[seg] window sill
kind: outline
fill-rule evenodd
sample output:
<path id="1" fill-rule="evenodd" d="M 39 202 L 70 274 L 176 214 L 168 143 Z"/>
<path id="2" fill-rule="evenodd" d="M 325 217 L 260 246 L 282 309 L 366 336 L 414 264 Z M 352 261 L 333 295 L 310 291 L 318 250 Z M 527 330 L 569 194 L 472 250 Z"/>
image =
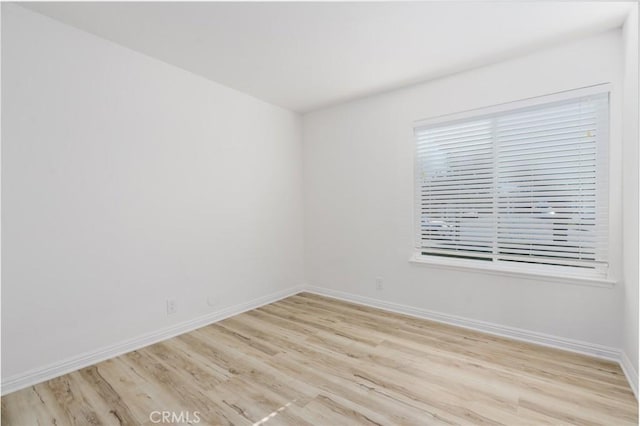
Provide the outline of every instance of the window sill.
<path id="1" fill-rule="evenodd" d="M 613 288 L 617 281 L 608 277 L 600 278 L 566 274 L 564 275 L 551 274 L 540 271 L 523 268 L 514 268 L 502 266 L 488 265 L 481 261 L 454 259 L 446 259 L 431 256 L 427 256 L 416 253 L 409 260 L 411 263 L 424 264 L 435 267 L 449 269 L 467 271 L 467 272 L 474 271 L 494 275 L 507 276 L 533 280 L 557 282 L 569 284 L 609 288 Z"/>

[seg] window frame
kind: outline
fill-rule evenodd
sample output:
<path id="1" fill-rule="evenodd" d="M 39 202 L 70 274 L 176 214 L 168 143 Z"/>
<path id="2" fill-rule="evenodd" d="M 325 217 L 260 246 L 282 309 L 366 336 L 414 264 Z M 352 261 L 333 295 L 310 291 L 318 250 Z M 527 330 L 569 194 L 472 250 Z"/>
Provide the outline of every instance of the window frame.
<path id="1" fill-rule="evenodd" d="M 421 223 L 421 214 L 419 210 L 419 196 L 420 186 L 418 180 L 419 161 L 416 153 L 417 145 L 414 135 L 412 139 L 412 151 L 414 158 L 414 166 L 413 227 L 415 243 L 410 262 L 428 265 L 434 267 L 466 271 L 473 271 L 486 273 L 494 275 L 515 276 L 520 278 L 604 287 L 613 287 L 617 281 L 612 277 L 611 262 L 605 276 L 598 276 L 590 272 L 563 266 L 559 266 L 528 264 L 508 265 L 508 262 L 498 262 L 421 254 L 425 250 L 418 239 Z M 467 120 L 514 110 L 592 95 L 607 93 L 609 97 L 608 112 L 608 127 L 604 142 L 607 150 L 607 165 L 605 173 L 607 174 L 607 204 L 611 210 L 611 167 L 609 154 L 611 143 L 611 107 L 612 83 L 601 84 L 508 102 L 486 107 L 477 108 L 415 121 L 412 128 L 414 134 L 416 129 L 448 123 Z M 611 246 L 611 227 L 607 226 L 607 244 Z M 609 249 L 609 257 L 613 253 Z"/>

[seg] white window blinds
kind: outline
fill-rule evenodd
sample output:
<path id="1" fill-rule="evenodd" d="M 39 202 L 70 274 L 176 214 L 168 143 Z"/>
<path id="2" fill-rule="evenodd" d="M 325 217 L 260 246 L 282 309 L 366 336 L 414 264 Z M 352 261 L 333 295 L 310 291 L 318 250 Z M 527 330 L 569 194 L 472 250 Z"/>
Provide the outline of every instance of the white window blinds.
<path id="1" fill-rule="evenodd" d="M 553 101 L 538 101 L 529 106 L 476 115 L 472 117 L 416 127 L 416 181 L 417 248 L 421 255 L 453 257 L 532 266 L 577 271 L 595 275 L 605 275 L 607 269 L 608 223 L 607 158 L 609 93 L 599 93 Z"/>

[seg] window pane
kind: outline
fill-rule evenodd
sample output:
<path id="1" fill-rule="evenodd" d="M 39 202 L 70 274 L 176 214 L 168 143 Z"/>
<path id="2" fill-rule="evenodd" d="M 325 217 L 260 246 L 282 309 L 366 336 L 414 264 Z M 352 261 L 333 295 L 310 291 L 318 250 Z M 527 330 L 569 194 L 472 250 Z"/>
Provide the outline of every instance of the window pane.
<path id="1" fill-rule="evenodd" d="M 416 128 L 416 210 L 418 217 L 418 248 L 422 254 L 489 260 L 493 262 L 512 262 L 597 270 L 606 268 L 608 226 L 606 151 L 608 136 L 608 92 L 484 115 L 480 112 L 475 118 Z"/>

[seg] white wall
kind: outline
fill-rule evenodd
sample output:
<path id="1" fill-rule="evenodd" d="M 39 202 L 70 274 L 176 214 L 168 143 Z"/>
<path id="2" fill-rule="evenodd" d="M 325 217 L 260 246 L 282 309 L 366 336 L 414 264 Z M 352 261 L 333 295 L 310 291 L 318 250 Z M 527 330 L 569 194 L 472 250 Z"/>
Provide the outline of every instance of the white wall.
<path id="1" fill-rule="evenodd" d="M 624 159 L 623 166 L 623 188 L 624 194 L 623 205 L 624 253 L 624 336 L 623 349 L 626 356 L 635 370 L 627 372 L 633 376 L 637 386 L 638 358 L 638 301 L 639 297 L 638 288 L 639 275 L 638 226 L 638 200 L 638 173 L 639 145 L 638 123 L 639 117 L 638 100 L 638 5 L 633 5 L 632 11 L 623 28 L 624 44 L 624 72 L 623 85 L 624 89 L 623 108 L 623 131 L 622 135 Z"/>
<path id="2" fill-rule="evenodd" d="M 605 82 L 613 83 L 611 159 L 613 270 L 620 276 L 621 241 L 620 176 L 621 152 L 620 128 L 621 76 L 621 33 L 617 30 L 500 63 L 408 88 L 356 101 L 305 115 L 303 119 L 304 145 L 306 277 L 309 284 L 356 295 L 469 318 L 619 349 L 622 343 L 622 287 L 602 288 L 450 270 L 408 263 L 414 244 L 413 220 L 413 158 L 412 121 Z M 384 278 L 384 290 L 376 291 L 374 279 L 379 276 Z"/>
<path id="3" fill-rule="evenodd" d="M 2 3 L 2 231 L 2 371 L 3 379 L 211 312 L 303 283 L 300 118 L 292 113 L 13 5 Z M 167 317 L 164 300 L 175 297 L 179 312 Z M 218 300 L 214 308 L 207 304 L 208 295 Z"/>

